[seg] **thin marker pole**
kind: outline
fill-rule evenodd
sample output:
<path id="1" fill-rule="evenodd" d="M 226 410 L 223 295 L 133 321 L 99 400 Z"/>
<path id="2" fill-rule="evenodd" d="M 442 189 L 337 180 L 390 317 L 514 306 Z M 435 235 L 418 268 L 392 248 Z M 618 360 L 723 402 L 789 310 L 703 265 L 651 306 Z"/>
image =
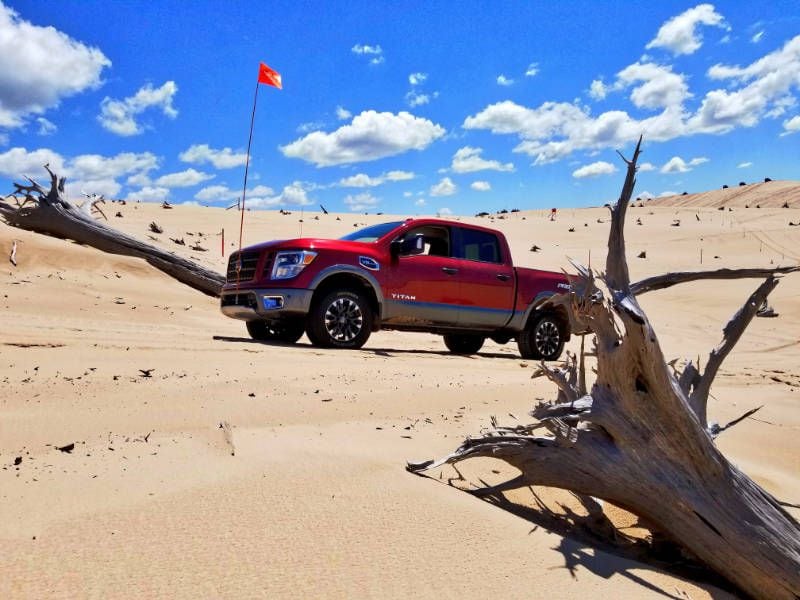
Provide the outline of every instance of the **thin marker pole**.
<path id="1" fill-rule="evenodd" d="M 239 239 L 239 251 L 236 269 L 237 273 L 237 291 L 239 286 L 241 266 L 242 265 L 241 256 L 243 232 L 243 225 L 245 209 L 246 187 L 248 177 L 250 152 L 254 126 L 254 119 L 256 110 L 259 82 L 257 81 L 255 90 L 253 107 L 250 126 L 248 143 L 246 157 L 246 164 L 242 197 Z"/>

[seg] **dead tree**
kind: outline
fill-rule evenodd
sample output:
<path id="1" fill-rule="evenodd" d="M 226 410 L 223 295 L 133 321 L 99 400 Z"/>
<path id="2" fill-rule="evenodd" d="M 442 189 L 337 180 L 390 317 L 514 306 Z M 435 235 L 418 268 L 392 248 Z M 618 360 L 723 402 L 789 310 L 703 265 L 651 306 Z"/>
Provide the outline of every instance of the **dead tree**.
<path id="1" fill-rule="evenodd" d="M 15 191 L 4 200 L 0 200 L 0 215 L 6 223 L 12 226 L 88 245 L 105 252 L 142 258 L 155 267 L 181 282 L 212 296 L 219 296 L 225 277 L 193 262 L 155 247 L 123 233 L 94 218 L 93 212 L 105 216 L 97 205 L 103 200 L 89 200 L 81 207 L 72 204 L 63 197 L 65 179 L 57 176 L 45 165 L 51 179 L 51 186 L 48 193 L 35 181 L 29 178 L 29 185 L 15 184 Z"/>
<path id="2" fill-rule="evenodd" d="M 495 488 L 502 491 L 535 484 L 556 487 L 607 500 L 639 516 L 747 594 L 759 598 L 798 600 L 800 596 L 800 527 L 779 502 L 728 461 L 715 446 L 713 438 L 722 428 L 706 427 L 706 404 L 710 386 L 723 359 L 731 350 L 759 306 L 778 282 L 776 273 L 791 271 L 798 267 L 747 274 L 728 272 L 727 277 L 766 275 L 766 279 L 724 329 L 723 342 L 712 352 L 702 374 L 692 364 L 682 373 L 673 372 L 665 360 L 654 330 L 635 295 L 695 278 L 669 275 L 631 284 L 626 260 L 623 224 L 635 181 L 636 163 L 640 153 L 641 139 L 630 161 L 622 193 L 612 213 L 606 269 L 598 281 L 591 270 L 578 266 L 569 295 L 558 298 L 592 333 L 595 341 L 596 379 L 588 392 L 583 355 L 570 357 L 562 369 L 541 364 L 541 372 L 559 387 L 557 401 L 539 405 L 530 413 L 539 422 L 525 426 L 493 427 L 478 437 L 466 439 L 458 449 L 440 460 L 408 464 L 408 470 L 418 473 L 473 457 L 490 457 L 503 460 L 520 471 L 520 476 Z M 546 427 L 547 435 L 536 434 Z"/>

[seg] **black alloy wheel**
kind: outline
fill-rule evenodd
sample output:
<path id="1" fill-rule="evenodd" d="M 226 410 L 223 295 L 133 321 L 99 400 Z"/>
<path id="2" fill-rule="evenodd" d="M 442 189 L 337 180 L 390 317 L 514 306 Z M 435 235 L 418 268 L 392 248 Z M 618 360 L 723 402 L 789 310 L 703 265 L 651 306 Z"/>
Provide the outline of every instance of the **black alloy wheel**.
<path id="1" fill-rule="evenodd" d="M 348 290 L 332 291 L 313 306 L 307 325 L 306 331 L 313 344 L 322 347 L 332 347 L 350 349 L 357 349 L 364 345 L 371 334 L 373 322 L 373 311 L 367 299 L 358 292 Z"/>
<path id="2" fill-rule="evenodd" d="M 556 360 L 561 356 L 565 342 L 565 337 L 564 327 L 560 319 L 554 313 L 545 313 L 535 319 L 528 328 L 519 334 L 517 341 L 521 357 L 529 359 L 541 359 L 549 361 Z"/>

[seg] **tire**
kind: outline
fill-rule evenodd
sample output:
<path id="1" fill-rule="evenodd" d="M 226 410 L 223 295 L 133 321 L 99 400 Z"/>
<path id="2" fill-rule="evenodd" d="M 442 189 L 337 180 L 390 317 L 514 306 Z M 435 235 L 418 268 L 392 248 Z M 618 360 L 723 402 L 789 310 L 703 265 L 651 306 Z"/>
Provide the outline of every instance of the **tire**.
<path id="1" fill-rule="evenodd" d="M 296 320 L 288 320 L 275 323 L 270 323 L 266 321 L 247 321 L 246 326 L 249 334 L 254 340 L 268 342 L 281 342 L 291 344 L 296 343 L 302 336 L 304 332 L 304 324 L 302 320 L 298 319 Z"/>
<path id="2" fill-rule="evenodd" d="M 468 355 L 477 353 L 484 344 L 485 338 L 479 335 L 461 334 L 445 334 L 443 337 L 446 346 L 452 353 L 462 355 Z"/>
<path id="3" fill-rule="evenodd" d="M 306 333 L 314 346 L 353 349 L 361 348 L 366 342 L 371 334 L 373 323 L 373 311 L 367 299 L 358 292 L 347 290 L 337 290 L 329 293 L 318 302 L 313 304 L 306 326 Z"/>
<path id="4" fill-rule="evenodd" d="M 522 357 L 528 359 L 541 359 L 549 361 L 556 360 L 560 357 L 564 347 L 566 334 L 562 321 L 553 313 L 546 313 L 535 318 L 527 328 L 519 334 L 517 340 L 519 351 Z"/>

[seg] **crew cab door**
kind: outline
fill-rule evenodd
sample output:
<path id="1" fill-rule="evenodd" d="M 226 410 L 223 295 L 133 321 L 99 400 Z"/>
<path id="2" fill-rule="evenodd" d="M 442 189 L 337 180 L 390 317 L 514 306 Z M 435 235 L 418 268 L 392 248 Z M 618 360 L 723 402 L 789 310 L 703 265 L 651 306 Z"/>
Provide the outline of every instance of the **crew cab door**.
<path id="1" fill-rule="evenodd" d="M 459 327 L 483 329 L 490 328 L 500 328 L 507 324 L 513 314 L 516 281 L 507 246 L 501 243 L 497 235 L 491 232 L 465 227 L 454 227 L 454 257 L 458 259 L 458 275 L 461 286 L 459 292 L 460 298 Z"/>
<path id="2" fill-rule="evenodd" d="M 393 258 L 389 267 L 384 298 L 385 305 L 384 320 L 387 324 L 398 324 L 423 327 L 435 325 L 456 326 L 461 297 L 459 291 L 459 261 L 451 256 L 453 247 L 451 227 L 441 225 L 427 225 L 411 229 L 404 233 L 402 239 L 410 239 L 421 235 L 423 243 L 422 254 L 401 254 Z"/>

